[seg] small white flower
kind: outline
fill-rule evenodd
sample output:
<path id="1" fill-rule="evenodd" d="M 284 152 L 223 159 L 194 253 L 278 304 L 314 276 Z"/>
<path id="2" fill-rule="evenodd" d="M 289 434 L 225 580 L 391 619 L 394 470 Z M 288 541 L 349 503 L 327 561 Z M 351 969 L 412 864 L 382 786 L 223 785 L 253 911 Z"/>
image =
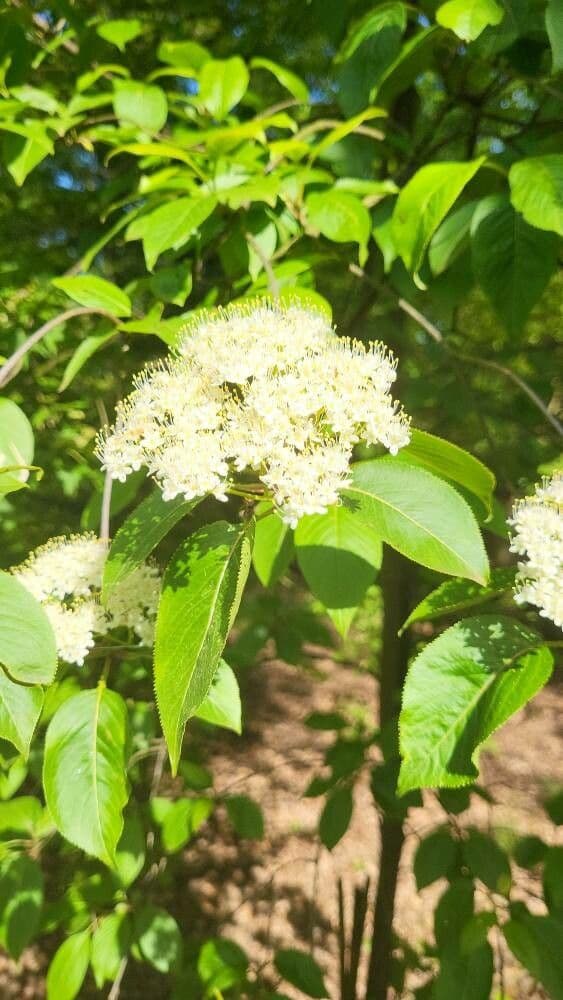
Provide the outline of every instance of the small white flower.
<path id="1" fill-rule="evenodd" d="M 252 474 L 271 494 L 283 518 L 293 525 L 306 513 L 326 511 L 348 482 L 348 467 L 355 443 L 381 444 L 393 454 L 410 440 L 409 420 L 388 394 L 396 375 L 396 363 L 382 344 L 365 345 L 347 338 L 338 338 L 325 314 L 300 306 L 267 302 L 245 306 L 235 306 L 198 317 L 187 327 L 176 354 L 137 376 L 133 393 L 118 408 L 114 429 L 100 436 L 98 450 L 104 468 L 119 480 L 144 465 L 160 486 L 165 501 L 181 495 L 187 500 L 210 494 L 223 501 L 241 473 Z"/>
<path id="2" fill-rule="evenodd" d="M 160 586 L 159 570 L 150 563 L 141 565 L 122 581 L 114 591 L 107 608 L 103 608 L 99 601 L 104 567 L 108 552 L 108 543 L 99 539 L 91 533 L 86 534 L 54 538 L 34 551 L 22 565 L 14 567 L 11 572 L 43 606 L 53 628 L 59 657 L 66 662 L 82 665 L 95 640 L 115 628 L 124 627 L 131 629 L 144 644 L 151 644 Z"/>
<path id="3" fill-rule="evenodd" d="M 510 550 L 527 558 L 519 562 L 515 600 L 519 603 L 529 603 L 538 607 L 542 616 L 551 620 L 563 630 L 563 473 L 557 473 L 550 479 L 545 479 L 542 484 L 537 485 L 534 495 L 516 502 L 510 522 L 513 529 Z"/>

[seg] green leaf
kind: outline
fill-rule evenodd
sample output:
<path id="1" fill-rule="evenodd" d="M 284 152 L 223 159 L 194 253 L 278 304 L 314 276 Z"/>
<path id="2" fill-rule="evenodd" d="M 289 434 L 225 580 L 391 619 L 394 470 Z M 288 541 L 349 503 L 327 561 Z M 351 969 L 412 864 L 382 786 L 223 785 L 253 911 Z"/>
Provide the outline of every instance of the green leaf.
<path id="1" fill-rule="evenodd" d="M 497 311 L 508 332 L 514 335 L 520 332 L 532 308 L 540 297 L 556 266 L 557 238 L 554 234 L 543 231 L 529 225 L 519 213 L 515 212 L 507 197 L 494 196 L 484 200 L 477 209 L 472 220 L 472 258 L 475 275 Z"/>
<path id="2" fill-rule="evenodd" d="M 128 19 L 115 19 L 106 21 L 100 24 L 96 27 L 96 31 L 99 36 L 110 43 L 114 45 L 122 52 L 124 52 L 127 44 L 143 33 L 143 23 L 136 18 Z"/>
<path id="3" fill-rule="evenodd" d="M 255 571 L 260 581 L 265 588 L 270 587 L 285 574 L 292 560 L 294 548 L 292 531 L 273 508 L 270 502 L 263 501 L 256 506 L 255 512 L 256 516 L 255 535 L 252 560 Z M 272 511 L 268 516 L 264 516 L 268 510 Z"/>
<path id="4" fill-rule="evenodd" d="M 352 791 L 348 786 L 337 789 L 329 795 L 321 815 L 319 825 L 319 835 L 322 842 L 329 850 L 333 849 L 345 834 L 351 821 L 353 810 L 353 798 Z"/>
<path id="5" fill-rule="evenodd" d="M 16 466 L 30 466 L 33 460 L 34 448 L 34 441 L 32 428 L 28 419 L 21 409 L 11 400 L 3 398 L 0 401 L 0 468 Z M 14 470 L 7 472 L 0 472 L 0 496 L 23 488 L 29 473 L 24 470 L 20 471 Z"/>
<path id="6" fill-rule="evenodd" d="M 186 721 L 193 716 L 207 695 L 229 632 L 237 612 L 249 569 L 252 543 L 252 528 L 219 521 L 200 529 L 183 542 L 172 558 L 165 571 L 156 627 L 155 650 L 155 689 L 158 708 L 174 775 L 177 771 Z"/>
<path id="7" fill-rule="evenodd" d="M 183 798 L 176 801 L 157 797 L 151 800 L 151 811 L 154 819 L 161 828 L 161 835 L 162 845 L 165 851 L 170 854 L 175 853 L 185 846 L 211 814 L 214 807 L 214 800 L 207 798 Z"/>
<path id="8" fill-rule="evenodd" d="M 546 799 L 544 803 L 544 807 L 551 821 L 556 825 L 563 825 L 563 789 L 560 789 Z"/>
<path id="9" fill-rule="evenodd" d="M 15 746 L 26 759 L 29 753 L 30 743 L 42 710 L 44 698 L 44 693 L 42 688 L 38 686 L 28 686 L 16 683 L 9 678 L 0 667 L 0 738 L 7 740 Z"/>
<path id="10" fill-rule="evenodd" d="M 552 231 L 563 237 L 563 154 L 549 154 L 520 160 L 513 164 L 509 172 L 512 204 L 517 211 L 521 213 L 528 224 L 542 230 Z"/>
<path id="11" fill-rule="evenodd" d="M 168 105 L 166 96 L 163 90 L 156 86 L 130 80 L 114 80 L 113 108 L 120 124 L 136 126 L 142 130 L 152 134 L 160 132 L 166 122 L 168 114 Z"/>
<path id="12" fill-rule="evenodd" d="M 284 949 L 277 952 L 274 959 L 275 966 L 281 976 L 293 986 L 304 993 L 309 997 L 317 998 L 321 1000 L 328 997 L 321 969 L 311 956 L 302 951 L 294 949 Z"/>
<path id="13" fill-rule="evenodd" d="M 553 915 L 558 915 L 561 919 L 563 916 L 563 846 L 553 846 L 548 849 L 545 855 L 545 860 L 543 878 L 543 883 L 544 897 L 550 911 Z"/>
<path id="14" fill-rule="evenodd" d="M 8 573 L 0 572 L 0 662 L 6 669 L 13 680 L 28 684 L 50 684 L 54 679 L 57 667 L 57 656 L 54 636 L 50 623 L 42 606 L 16 578 Z"/>
<path id="15" fill-rule="evenodd" d="M 120 695 L 100 683 L 96 689 L 84 691 L 64 702 L 52 719 L 46 732 L 43 780 L 46 801 L 54 822 L 64 837 L 78 847 L 112 867 L 116 865 L 116 848 L 123 829 L 122 811 L 128 798 L 125 758 L 127 715 L 126 705 Z"/>
<path id="16" fill-rule="evenodd" d="M 158 544 L 181 519 L 192 511 L 199 501 L 197 500 L 185 501 L 183 497 L 178 497 L 170 501 L 164 501 L 160 489 L 156 488 L 129 516 L 118 531 L 111 545 L 105 566 L 102 588 L 102 601 L 107 603 L 118 586 L 139 566 L 143 563 Z"/>
<path id="17" fill-rule="evenodd" d="M 463 579 L 446 580 L 418 604 L 412 611 L 402 627 L 401 632 L 417 621 L 423 620 L 427 621 L 434 620 L 447 615 L 453 615 L 494 599 L 512 590 L 516 572 L 513 567 L 492 569 L 489 583 L 484 586 Z"/>
<path id="18" fill-rule="evenodd" d="M 58 388 L 59 393 L 65 391 L 88 360 L 99 350 L 115 337 L 116 333 L 113 329 L 112 331 L 86 337 L 78 346 L 65 368 L 61 382 Z"/>
<path id="19" fill-rule="evenodd" d="M 440 971 L 434 985 L 432 996 L 434 1000 L 450 1000 L 454 997 L 466 998 L 472 1000 L 490 1000 L 493 981 L 494 966 L 493 953 L 490 945 L 486 943 L 467 954 L 462 954 L 455 949 L 449 949 L 441 956 Z"/>
<path id="20" fill-rule="evenodd" d="M 467 839 L 463 841 L 462 848 L 464 862 L 474 878 L 480 879 L 491 891 L 501 893 L 507 896 L 510 891 L 512 879 L 510 864 L 506 854 L 502 849 L 491 837 L 476 830 L 470 830 Z"/>
<path id="21" fill-rule="evenodd" d="M 91 948 L 91 930 L 87 929 L 71 935 L 62 944 L 55 953 L 48 970 L 46 982 L 47 992 L 47 1000 L 73 1000 L 78 996 L 85 978 L 90 960 Z"/>
<path id="22" fill-rule="evenodd" d="M 563 922 L 551 916 L 536 916 L 528 912 L 522 904 L 513 907 L 514 914 L 513 919 L 504 924 L 503 931 L 508 945 L 517 959 L 531 974 L 533 978 L 541 982 L 549 996 L 553 1000 L 563 1000 L 563 953 L 561 947 L 563 936 Z"/>
<path id="23" fill-rule="evenodd" d="M 309 223 L 329 240 L 337 243 L 356 242 L 360 247 L 361 263 L 367 254 L 367 246 L 371 232 L 371 219 L 368 211 L 361 201 L 353 195 L 335 188 L 321 192 L 314 192 L 307 196 L 305 204 Z"/>
<path id="24" fill-rule="evenodd" d="M 169 249 L 179 249 L 199 228 L 215 209 L 218 200 L 213 196 L 205 196 L 199 198 L 183 197 L 167 203 L 134 221 L 127 231 L 126 238 L 129 240 L 142 238 L 147 268 L 152 270 L 160 254 Z"/>
<path id="25" fill-rule="evenodd" d="M 471 201 L 465 203 L 448 215 L 433 236 L 429 247 L 428 258 L 433 275 L 437 276 L 443 273 L 457 259 L 464 248 L 469 236 L 472 217 L 478 201 Z"/>
<path id="26" fill-rule="evenodd" d="M 487 514 L 491 512 L 493 493 L 496 483 L 493 473 L 481 462 L 469 453 L 456 445 L 437 436 L 413 428 L 410 442 L 398 452 L 395 460 L 404 461 L 410 465 L 417 465 L 466 489 L 480 500 Z"/>
<path id="27" fill-rule="evenodd" d="M 43 904 L 43 876 L 39 864 L 26 854 L 7 856 L 0 865 L 0 944 L 16 962 L 33 939 L 38 928 Z"/>
<path id="28" fill-rule="evenodd" d="M 53 144 L 47 133 L 38 126 L 32 137 L 16 134 L 8 134 L 3 137 L 3 161 L 16 184 L 21 187 L 31 171 L 49 155 L 53 153 Z M 6 129 L 6 123 L 1 126 Z"/>
<path id="29" fill-rule="evenodd" d="M 0 833 L 3 840 L 10 839 L 14 836 L 32 839 L 40 828 L 44 818 L 45 811 L 39 799 L 33 796 L 23 795 L 6 802 L 0 803 Z"/>
<path id="30" fill-rule="evenodd" d="M 341 47 L 337 57 L 337 62 L 343 62 L 351 58 L 361 45 L 374 36 L 381 36 L 389 46 L 389 34 L 393 36 L 395 32 L 400 36 L 405 31 L 407 20 L 407 13 L 405 5 L 399 2 L 388 2 L 379 4 L 360 19 L 352 24 Z"/>
<path id="31" fill-rule="evenodd" d="M 369 586 L 373 583 L 382 560 L 382 542 L 376 528 L 370 526 L 352 510 L 342 505 L 334 505 L 325 514 L 305 516 L 299 521 L 295 534 L 295 543 L 298 562 L 310 590 L 323 604 L 340 633 L 345 636 L 358 607 L 361 603 Z"/>
<path id="32" fill-rule="evenodd" d="M 163 974 L 178 969 L 182 954 L 182 936 L 176 920 L 166 910 L 148 903 L 134 915 L 135 939 L 143 957 L 155 968 Z"/>
<path id="33" fill-rule="evenodd" d="M 419 169 L 399 194 L 394 210 L 392 232 L 395 245 L 408 270 L 414 273 L 415 280 L 422 288 L 418 273 L 423 262 L 426 249 L 432 237 L 463 190 L 485 161 L 485 156 L 468 162 L 448 162 L 428 164 Z"/>
<path id="34" fill-rule="evenodd" d="M 504 9 L 494 0 L 449 0 L 440 6 L 436 12 L 436 20 L 442 26 L 450 29 L 465 42 L 470 42 L 476 39 L 488 25 L 498 25 L 504 17 Z"/>
<path id="35" fill-rule="evenodd" d="M 239 837 L 245 839 L 262 839 L 264 835 L 264 821 L 260 806 L 247 796 L 241 795 L 237 796 L 230 796 L 225 799 L 225 805 L 229 819 Z"/>
<path id="36" fill-rule="evenodd" d="M 115 859 L 115 869 L 121 884 L 125 887 L 129 887 L 136 879 L 144 867 L 145 859 L 145 846 L 146 842 L 144 829 L 136 811 L 128 809 L 125 814 L 123 828 L 116 850 Z"/>
<path id="37" fill-rule="evenodd" d="M 128 953 L 131 941 L 132 933 L 131 921 L 129 915 L 125 912 L 113 912 L 100 919 L 93 934 L 90 960 L 97 988 L 101 990 L 106 982 L 115 982 L 121 963 Z"/>
<path id="38" fill-rule="evenodd" d="M 459 857 L 459 847 L 457 842 L 453 840 L 449 829 L 440 829 L 435 831 L 421 841 L 414 857 L 413 869 L 418 891 L 428 886 L 441 877 L 449 878 L 457 866 Z"/>
<path id="39" fill-rule="evenodd" d="M 263 69 L 271 73 L 276 79 L 280 85 L 288 91 L 301 103 L 306 104 L 309 100 L 309 94 L 308 87 L 302 79 L 290 70 L 283 66 L 269 59 L 261 57 L 256 57 L 251 60 L 250 65 L 251 69 Z"/>
<path id="40" fill-rule="evenodd" d="M 242 722 L 241 715 L 242 711 L 239 687 L 236 676 L 232 669 L 224 660 L 220 660 L 218 667 L 207 695 L 195 713 L 196 717 L 209 723 L 229 729 L 239 734 L 242 730 Z"/>
<path id="41" fill-rule="evenodd" d="M 111 282 L 93 275 L 80 275 L 78 276 L 57 278 L 53 280 L 52 284 L 82 306 L 105 311 L 116 317 L 122 317 L 131 315 L 131 302 L 128 295 Z"/>
<path id="42" fill-rule="evenodd" d="M 192 276 L 190 268 L 184 263 L 175 267 L 163 268 L 152 275 L 149 284 L 156 299 L 180 306 L 184 305 L 192 289 Z"/>
<path id="43" fill-rule="evenodd" d="M 399 783 L 401 794 L 413 788 L 442 786 L 456 787 L 473 782 L 476 776 L 479 745 L 542 688 L 551 675 L 553 660 L 549 649 L 544 646 L 519 656 L 520 652 L 540 643 L 541 639 L 535 632 L 507 617 L 480 616 L 458 622 L 425 647 L 412 663 L 405 682 L 400 720 L 400 745 L 403 761 Z"/>
<path id="44" fill-rule="evenodd" d="M 157 52 L 158 59 L 173 66 L 193 68 L 195 70 L 199 70 L 210 57 L 208 50 L 196 42 L 192 41 L 163 41 L 159 46 Z"/>
<path id="45" fill-rule="evenodd" d="M 518 839 L 514 847 L 513 856 L 516 863 L 520 867 L 532 869 L 543 861 L 548 849 L 547 844 L 537 836 L 533 835 L 528 835 Z"/>
<path id="46" fill-rule="evenodd" d="M 210 59 L 204 63 L 199 76 L 199 101 L 207 112 L 214 118 L 220 121 L 224 120 L 231 109 L 241 101 L 245 94 L 249 83 L 249 76 L 247 68 L 243 60 L 238 55 L 226 60 L 218 60 Z"/>
<path id="47" fill-rule="evenodd" d="M 462 933 L 464 928 L 473 915 L 474 909 L 474 887 L 471 879 L 465 877 L 454 880 L 441 896 L 434 912 L 434 932 L 437 945 L 440 951 L 453 948 L 459 945 Z"/>
<path id="48" fill-rule="evenodd" d="M 244 951 L 233 942 L 226 939 L 219 938 L 205 941 L 201 948 L 198 958 L 197 971 L 206 988 L 206 996 L 210 997 L 237 985 L 242 986 L 246 981 L 246 971 L 248 967 L 248 958 Z"/>
<path id="49" fill-rule="evenodd" d="M 473 915 L 463 929 L 460 942 L 461 951 L 463 955 L 467 955 L 486 944 L 489 930 L 492 927 L 497 925 L 497 918 L 494 912 L 483 911 Z"/>
<path id="50" fill-rule="evenodd" d="M 392 458 L 384 458 L 357 463 L 352 466 L 353 484 L 344 491 L 345 502 L 376 531 L 384 541 L 412 560 L 437 571 L 451 575 L 463 576 L 484 584 L 488 574 L 488 561 L 476 521 L 467 504 L 453 488 L 424 469 L 409 466 Z"/>
<path id="51" fill-rule="evenodd" d="M 560 0 L 548 0 L 545 15 L 545 20 L 546 28 L 552 51 L 552 75 L 560 72 L 563 68 L 563 9 Z"/>

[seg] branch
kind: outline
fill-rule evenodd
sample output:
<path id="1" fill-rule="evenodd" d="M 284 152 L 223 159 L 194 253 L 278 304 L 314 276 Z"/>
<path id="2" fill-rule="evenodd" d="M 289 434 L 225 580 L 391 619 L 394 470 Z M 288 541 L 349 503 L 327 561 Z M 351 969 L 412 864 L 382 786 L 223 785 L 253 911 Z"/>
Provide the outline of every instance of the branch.
<path id="1" fill-rule="evenodd" d="M 94 314 L 104 316 L 117 324 L 117 320 L 108 311 L 87 307 L 74 307 L 59 314 L 48 321 L 31 334 L 9 358 L 0 369 L 0 387 L 7 385 L 18 372 L 19 363 L 32 348 L 45 336 L 51 331 L 68 320 L 76 316 Z"/>

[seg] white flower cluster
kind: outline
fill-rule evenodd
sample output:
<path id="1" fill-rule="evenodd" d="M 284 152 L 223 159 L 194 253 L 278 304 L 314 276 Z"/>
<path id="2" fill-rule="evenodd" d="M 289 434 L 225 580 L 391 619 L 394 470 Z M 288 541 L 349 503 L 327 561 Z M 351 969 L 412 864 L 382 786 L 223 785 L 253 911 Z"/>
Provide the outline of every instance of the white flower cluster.
<path id="1" fill-rule="evenodd" d="M 210 494 L 223 501 L 232 485 L 256 477 L 274 500 L 284 520 L 293 527 L 303 515 L 325 512 L 349 481 L 349 463 L 355 443 L 382 444 L 393 454 L 409 441 L 409 420 L 388 393 L 396 375 L 396 363 L 383 345 L 375 343 L 366 348 L 361 342 L 337 337 L 328 319 L 321 313 L 296 304 L 284 305 L 267 302 L 249 307 L 233 306 L 196 319 L 185 331 L 176 354 L 137 377 L 134 391 L 118 408 L 115 427 L 99 439 L 98 452 L 104 466 L 114 478 L 124 481 L 127 475 L 143 466 L 154 476 L 166 500 L 182 495 L 187 499 Z"/>
<path id="2" fill-rule="evenodd" d="M 26 562 L 12 569 L 12 573 L 43 606 L 53 628 L 59 657 L 66 662 L 82 665 L 97 636 L 104 636 L 112 629 L 124 626 L 133 631 L 142 644 L 151 644 L 160 586 L 158 568 L 148 563 L 141 565 L 117 586 L 106 608 L 102 607 L 99 600 L 104 567 L 108 552 L 108 544 L 90 533 L 81 535 L 54 538 L 31 553 Z"/>
<path id="3" fill-rule="evenodd" d="M 527 557 L 526 562 L 520 562 L 515 598 L 518 603 L 529 603 L 539 607 L 542 616 L 550 619 L 563 630 L 563 473 L 557 473 L 536 487 L 535 494 L 516 503 L 510 523 L 513 529 L 511 551 Z"/>

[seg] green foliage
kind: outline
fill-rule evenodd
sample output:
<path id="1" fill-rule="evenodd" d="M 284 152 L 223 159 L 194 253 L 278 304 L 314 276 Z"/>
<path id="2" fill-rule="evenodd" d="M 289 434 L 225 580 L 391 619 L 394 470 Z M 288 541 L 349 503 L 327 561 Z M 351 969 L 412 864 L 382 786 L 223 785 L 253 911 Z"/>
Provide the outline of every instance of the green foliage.
<path id="1" fill-rule="evenodd" d="M 236 616 L 249 569 L 252 543 L 252 526 L 236 526 L 220 521 L 194 532 L 177 550 L 167 568 L 164 578 L 157 622 L 155 645 L 155 690 L 159 712 L 169 751 L 173 772 L 177 771 L 185 725 L 207 696 L 231 627 Z"/>
<path id="2" fill-rule="evenodd" d="M 324 983 L 322 972 L 313 958 L 304 952 L 293 949 L 277 951 L 275 958 L 275 965 L 281 976 L 307 996 L 321 999 L 328 996 Z"/>
<path id="3" fill-rule="evenodd" d="M 0 34 L 0 158 L 5 169 L 2 186 L 0 477 L 3 565 L 10 567 L 50 536 L 101 524 L 104 483 L 92 442 L 137 372 L 175 344 L 183 324 L 200 310 L 263 294 L 315 306 L 334 316 L 338 335 L 388 342 L 400 358 L 397 394 L 413 421 L 411 443 L 390 459 L 362 446 L 342 503 L 289 529 L 262 494 L 231 496 L 219 515 L 214 501 L 163 500 L 160 491 L 144 492 L 145 469 L 113 487 L 110 506 L 111 546 L 104 576 L 104 603 L 152 552 L 165 569 L 153 671 L 148 648 L 132 647 L 127 628 L 99 643 L 80 670 L 57 665 L 54 637 L 43 608 L 8 574 L 0 574 L 0 879 L 0 943 L 14 959 L 41 933 L 58 935 L 47 979 L 48 999 L 80 996 L 90 964 L 98 992 L 119 977 L 127 960 L 144 961 L 168 979 L 172 997 L 276 996 L 240 948 L 223 938 L 198 939 L 161 905 L 184 879 L 183 854 L 208 818 L 214 837 L 224 834 L 218 802 L 227 810 L 226 835 L 252 840 L 265 834 L 261 807 L 246 796 L 215 793 L 204 750 L 217 725 L 240 734 L 243 708 L 235 674 L 221 658 L 246 587 L 241 613 L 226 656 L 238 673 L 265 655 L 312 666 L 311 651 L 332 641 L 318 614 L 325 611 L 343 636 L 356 615 L 371 666 L 379 649 L 379 569 L 383 543 L 407 556 L 408 615 L 401 640 L 414 655 L 402 699 L 401 767 L 391 728 L 381 737 L 340 703 L 319 714 L 302 705 L 308 728 L 335 733 L 308 795 L 326 795 L 318 835 L 330 850 L 346 835 L 356 782 L 368 765 L 376 808 L 395 824 L 423 800 L 412 788 L 473 782 L 480 745 L 543 686 L 551 673 L 551 626 L 529 609 L 521 626 L 511 596 L 514 570 L 506 565 L 506 518 L 510 502 L 555 461 L 558 389 L 554 352 L 561 283 L 556 271 L 563 227 L 557 72 L 563 67 L 563 21 L 558 1 L 510 5 L 498 0 L 434 3 L 275 4 L 133 5 L 113 0 L 101 10 L 57 2 L 47 14 L 22 3 L 6 7 Z M 436 951 L 413 957 L 400 947 L 402 970 L 440 968 L 419 995 L 489 997 L 492 989 L 492 911 L 474 912 L 475 882 L 509 902 L 511 863 L 493 837 L 462 827 L 468 787 L 440 795 L 449 822 L 422 840 L 413 865 L 420 890 L 442 877 L 450 882 L 436 910 Z M 549 916 L 534 916 L 520 904 L 499 907 L 498 925 L 514 955 L 556 1000 L 561 996 L 561 850 L 525 836 L 510 849 L 515 862 L 541 876 Z M 293 949 L 275 955 L 277 973 L 305 996 L 327 996 L 321 971 L 309 954 Z M 432 625 L 498 599 L 513 617 L 466 618 L 437 635 Z M 166 776 L 157 706 L 176 779 Z M 545 805 L 554 824 L 562 819 L 557 792 Z M 491 532 L 491 575 L 478 524 Z M 187 739 L 189 759 L 180 760 L 186 722 L 196 717 Z M 246 744 L 228 734 L 229 752 L 244 754 Z M 248 576 L 255 519 L 252 563 L 266 594 Z M 439 583 L 426 570 L 454 577 Z"/>
<path id="4" fill-rule="evenodd" d="M 112 866 L 116 864 L 116 850 L 123 828 L 122 811 L 128 799 L 125 765 L 125 749 L 127 718 L 126 706 L 119 694 L 109 690 L 102 681 L 95 690 L 85 691 L 69 699 L 58 709 L 50 723 L 46 735 L 43 780 L 46 799 L 53 820 L 64 837 L 77 846 Z"/>
<path id="5" fill-rule="evenodd" d="M 422 469 L 387 458 L 357 463 L 353 468 L 353 483 L 345 492 L 345 498 L 357 515 L 374 528 L 383 540 L 414 561 L 443 573 L 463 576 L 484 584 L 488 575 L 488 562 L 480 534 L 472 512 L 460 495 L 446 483 Z"/>
<path id="6" fill-rule="evenodd" d="M 399 787 L 404 792 L 416 787 L 437 786 L 455 787 L 472 782 L 477 775 L 478 749 L 488 736 L 529 700 L 550 679 L 553 663 L 552 655 L 536 633 L 506 617 L 481 616 L 460 621 L 426 646 L 411 665 L 404 689 L 400 725 L 401 752 L 403 759 Z"/>
<path id="7" fill-rule="evenodd" d="M 57 656 L 53 632 L 46 614 L 41 606 L 18 580 L 6 573 L 0 573 L 0 661 L 14 680 L 23 684 L 49 684 L 54 680 L 57 664 Z M 12 698 L 14 702 L 19 701 L 14 689 L 12 689 Z M 10 706 L 6 706 L 6 711 L 11 714 Z"/>

